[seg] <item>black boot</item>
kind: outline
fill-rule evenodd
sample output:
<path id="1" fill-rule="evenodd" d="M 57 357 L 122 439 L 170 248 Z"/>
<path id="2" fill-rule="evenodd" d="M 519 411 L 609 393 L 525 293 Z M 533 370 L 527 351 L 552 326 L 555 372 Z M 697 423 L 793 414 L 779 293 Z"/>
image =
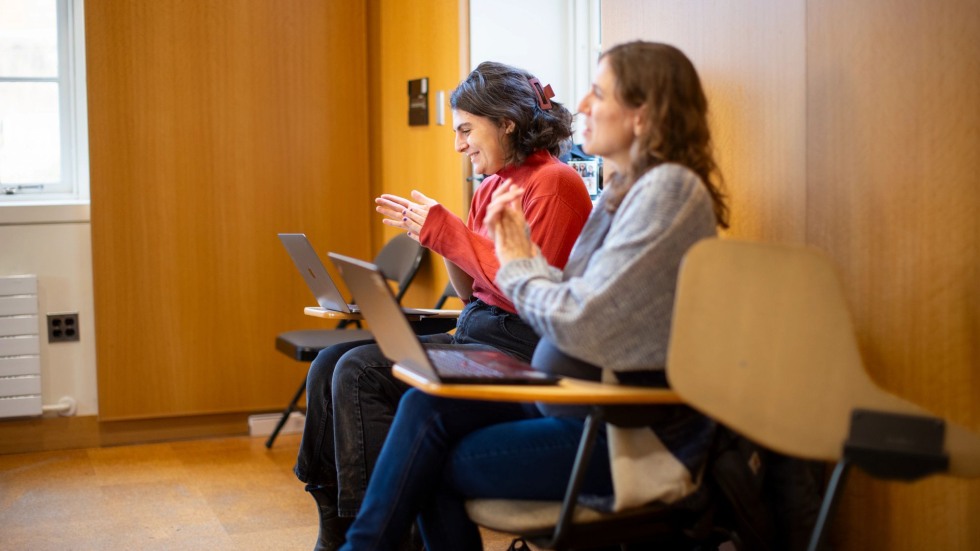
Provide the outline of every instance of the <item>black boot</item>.
<path id="1" fill-rule="evenodd" d="M 398 547 L 398 551 L 424 551 L 425 549 L 417 523 L 414 522 L 408 534 L 403 538 Z"/>
<path id="2" fill-rule="evenodd" d="M 341 517 L 337 516 L 335 492 L 324 489 L 313 489 L 308 491 L 316 500 L 319 516 L 319 532 L 314 551 L 337 551 L 345 541 L 345 535 L 347 530 L 353 522 L 354 518 Z"/>

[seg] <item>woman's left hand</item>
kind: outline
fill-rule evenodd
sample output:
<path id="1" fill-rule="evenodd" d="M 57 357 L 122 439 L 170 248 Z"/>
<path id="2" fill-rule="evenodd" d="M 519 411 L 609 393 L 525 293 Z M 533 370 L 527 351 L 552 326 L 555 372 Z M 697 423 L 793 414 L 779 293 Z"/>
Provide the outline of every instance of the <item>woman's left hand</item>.
<path id="1" fill-rule="evenodd" d="M 496 253 L 501 265 L 513 260 L 524 258 L 529 258 L 537 254 L 537 248 L 530 239 L 529 235 L 530 231 L 522 212 L 518 201 L 523 194 L 524 190 L 507 181 L 493 193 L 491 202 L 488 206 L 484 222 L 495 242 Z"/>
<path id="2" fill-rule="evenodd" d="M 387 225 L 405 230 L 409 236 L 418 241 L 420 233 L 428 214 L 430 207 L 439 203 L 414 189 L 411 194 L 414 201 L 395 195 L 385 194 L 375 199 L 377 205 L 376 210 L 384 216 L 383 223 Z"/>

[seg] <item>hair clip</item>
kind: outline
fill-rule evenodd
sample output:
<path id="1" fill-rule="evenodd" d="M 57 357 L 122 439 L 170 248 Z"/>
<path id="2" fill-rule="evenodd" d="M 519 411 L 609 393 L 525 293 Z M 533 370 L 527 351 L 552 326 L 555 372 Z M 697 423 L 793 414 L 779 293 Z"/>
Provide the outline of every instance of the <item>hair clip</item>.
<path id="1" fill-rule="evenodd" d="M 544 110 L 551 110 L 553 105 L 549 98 L 555 97 L 555 95 L 550 84 L 543 87 L 537 78 L 527 78 L 536 96 L 539 107 Z"/>

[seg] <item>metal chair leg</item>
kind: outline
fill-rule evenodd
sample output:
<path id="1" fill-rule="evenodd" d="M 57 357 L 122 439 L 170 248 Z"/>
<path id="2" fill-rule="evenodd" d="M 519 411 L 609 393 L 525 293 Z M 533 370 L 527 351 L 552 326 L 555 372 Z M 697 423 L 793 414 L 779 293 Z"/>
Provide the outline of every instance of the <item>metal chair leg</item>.
<path id="1" fill-rule="evenodd" d="M 850 467 L 850 463 L 846 458 L 842 458 L 837 464 L 835 468 L 825 494 L 818 517 L 809 542 L 808 551 L 819 551 L 823 543 L 830 521 L 839 502 L 840 495 Z"/>
<path id="2" fill-rule="evenodd" d="M 280 431 L 287 421 L 291 413 L 294 411 L 299 400 L 304 394 L 306 386 L 306 379 L 305 376 L 299 388 L 283 412 L 281 417 L 276 426 L 266 441 L 265 447 L 270 450 Z"/>
<path id="3" fill-rule="evenodd" d="M 603 416 L 601 410 L 597 409 L 586 418 L 581 438 L 563 503 L 551 540 L 544 547 L 558 549 L 564 547 L 567 529 L 572 523 L 572 519 L 577 503 L 577 499 L 591 458 L 598 432 L 599 427 L 603 421 Z"/>

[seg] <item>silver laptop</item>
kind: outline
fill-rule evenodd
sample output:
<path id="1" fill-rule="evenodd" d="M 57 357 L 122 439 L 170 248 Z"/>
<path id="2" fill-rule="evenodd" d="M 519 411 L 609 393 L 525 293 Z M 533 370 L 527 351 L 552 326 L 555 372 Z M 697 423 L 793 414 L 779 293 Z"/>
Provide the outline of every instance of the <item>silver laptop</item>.
<path id="1" fill-rule="evenodd" d="M 349 313 L 359 312 L 357 305 L 348 303 L 330 276 L 305 234 L 295 233 L 278 233 L 279 237 L 310 290 L 313 292 L 319 306 L 325 309 Z"/>
<path id="2" fill-rule="evenodd" d="M 556 377 L 533 369 L 529 364 L 498 351 L 455 349 L 425 349 L 408 322 L 399 311 L 399 306 L 384 277 L 373 264 L 334 253 L 329 253 L 330 259 L 337 267 L 361 308 L 361 312 L 367 321 L 376 340 L 385 356 L 421 378 L 433 382 L 456 384 L 524 384 L 547 385 L 557 383 Z"/>
<path id="3" fill-rule="evenodd" d="M 278 233 L 279 237 L 300 273 L 315 297 L 319 306 L 323 309 L 348 313 L 360 313 L 359 307 L 355 304 L 348 303 L 330 276 L 320 258 L 315 251 L 305 234 L 293 233 Z M 431 309 L 398 307 L 403 314 L 426 315 L 433 315 L 443 311 Z"/>

